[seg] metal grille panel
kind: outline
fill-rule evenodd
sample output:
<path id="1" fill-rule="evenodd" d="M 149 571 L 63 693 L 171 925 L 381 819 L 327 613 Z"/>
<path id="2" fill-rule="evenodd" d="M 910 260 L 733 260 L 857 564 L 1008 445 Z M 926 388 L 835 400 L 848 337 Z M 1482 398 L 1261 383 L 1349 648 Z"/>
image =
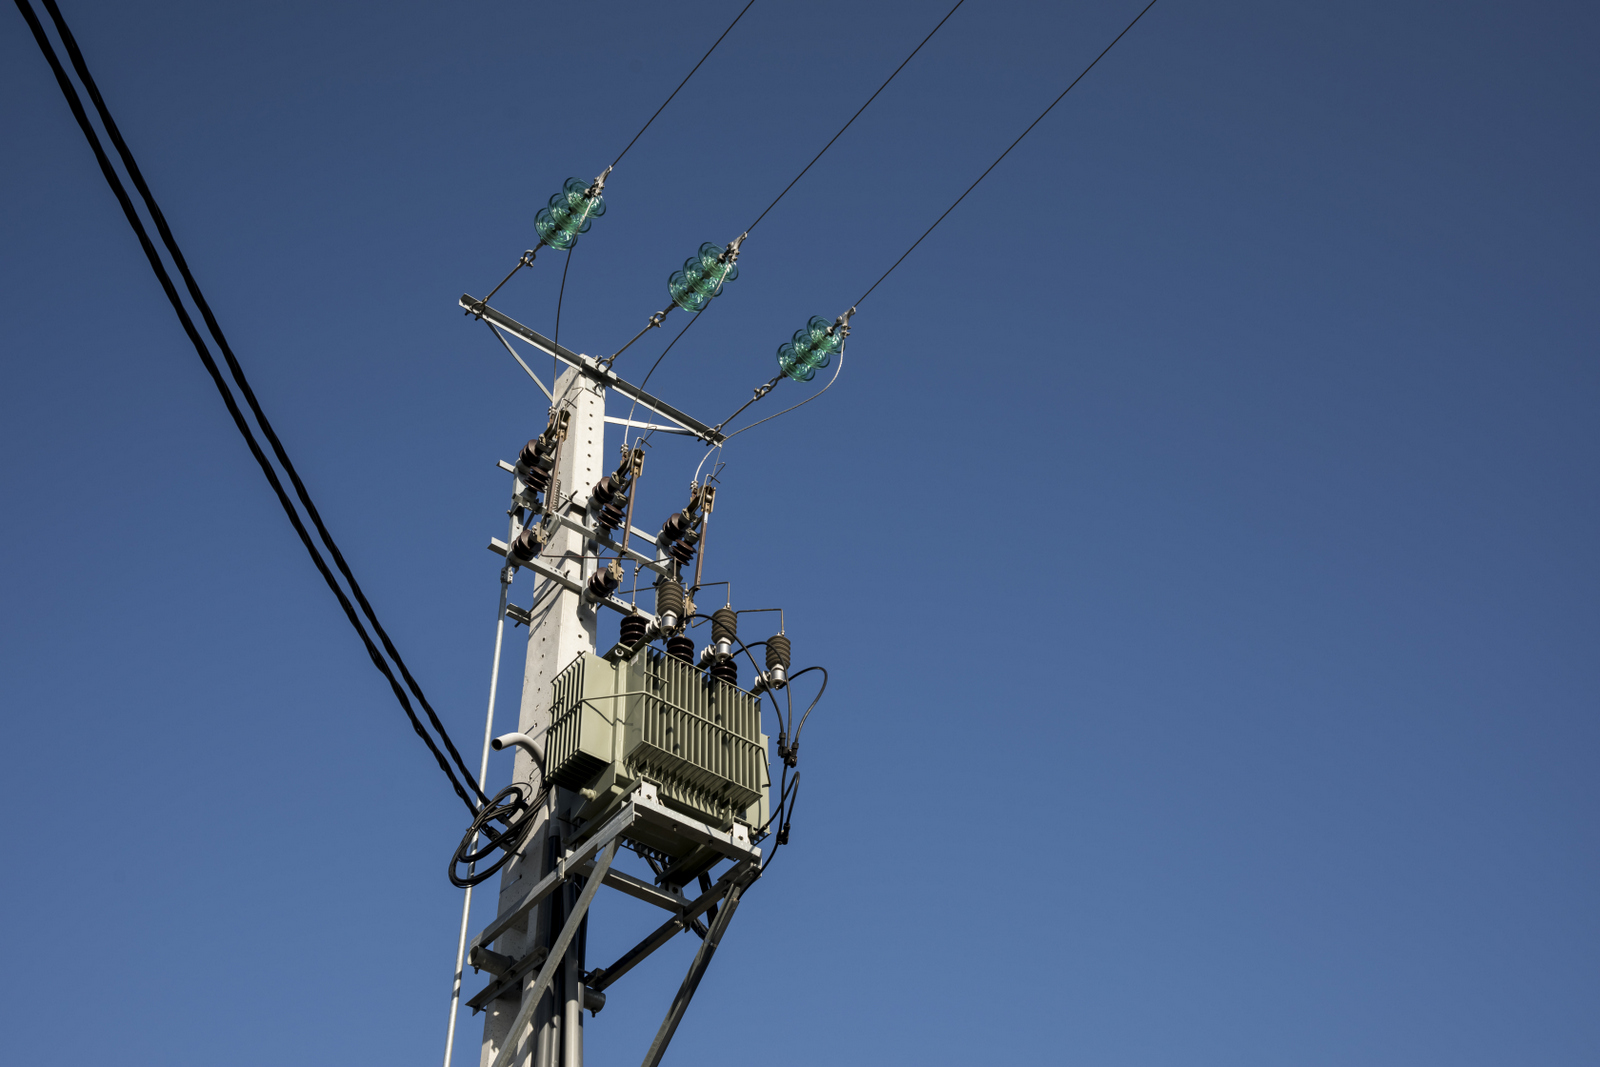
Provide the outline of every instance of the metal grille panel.
<path id="1" fill-rule="evenodd" d="M 740 688 L 710 678 L 692 665 L 651 650 L 633 664 L 628 689 L 643 694 L 630 697 L 624 758 L 628 773 L 655 781 L 665 801 L 724 822 L 741 815 L 761 797 L 764 764 L 760 728 L 759 700 Z"/>
<path id="2" fill-rule="evenodd" d="M 552 722 L 546 746 L 546 764 L 551 781 L 567 789 L 580 789 L 608 766 L 612 742 L 609 726 L 588 702 L 598 695 L 597 690 L 609 691 L 614 683 L 613 673 L 604 661 L 585 655 L 579 657 L 557 676 L 553 684 Z M 605 709 L 607 719 L 611 709 Z M 599 701 L 603 705 L 613 701 Z"/>

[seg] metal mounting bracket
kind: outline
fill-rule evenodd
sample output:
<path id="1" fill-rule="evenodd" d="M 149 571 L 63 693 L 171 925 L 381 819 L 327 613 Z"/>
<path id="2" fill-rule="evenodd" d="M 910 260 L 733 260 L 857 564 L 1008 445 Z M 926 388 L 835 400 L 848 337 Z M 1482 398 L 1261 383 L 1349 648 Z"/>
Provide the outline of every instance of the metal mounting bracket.
<path id="1" fill-rule="evenodd" d="M 677 424 L 686 431 L 709 444 L 721 444 L 726 438 L 722 433 L 622 379 L 594 358 L 571 351 L 471 296 L 463 294 L 458 302 L 459 306 L 545 353 L 577 369 L 590 379 L 627 397 L 643 407 Z"/>

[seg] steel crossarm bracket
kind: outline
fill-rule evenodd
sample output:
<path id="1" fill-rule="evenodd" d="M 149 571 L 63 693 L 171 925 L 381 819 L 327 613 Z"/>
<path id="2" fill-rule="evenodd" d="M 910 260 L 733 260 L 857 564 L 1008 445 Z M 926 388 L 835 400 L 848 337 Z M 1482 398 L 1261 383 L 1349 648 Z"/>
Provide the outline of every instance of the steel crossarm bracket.
<path id="1" fill-rule="evenodd" d="M 653 431 L 692 436 L 697 436 L 691 431 L 680 427 L 641 422 L 614 416 L 605 416 L 603 421 L 608 424 Z"/>
<path id="2" fill-rule="evenodd" d="M 612 836 L 597 862 L 595 868 L 550 950 L 535 982 L 523 995 L 521 1006 L 491 1067 L 507 1067 L 521 1042 L 524 1031 L 527 1027 L 538 1004 L 551 984 L 557 969 L 564 963 L 567 950 L 576 935 L 584 917 L 615 856 L 619 842 L 617 836 Z"/>
<path id="3" fill-rule="evenodd" d="M 713 887 L 687 905 L 679 915 L 667 921 L 609 966 L 591 972 L 585 984 L 596 991 L 602 991 L 618 980 L 655 951 L 685 929 L 700 915 L 714 906 L 732 887 L 754 868 L 749 862 L 736 865 L 723 875 Z"/>
<path id="4" fill-rule="evenodd" d="M 719 444 L 726 439 L 725 435 L 627 382 L 592 357 L 574 352 L 541 335 L 483 302 L 464 294 L 458 301 L 459 306 L 499 327 L 545 353 L 579 370 L 588 377 L 634 401 L 641 406 L 677 424 L 708 444 Z"/>
<path id="5" fill-rule="evenodd" d="M 631 825 L 635 817 L 635 804 L 630 801 L 622 811 L 584 844 L 558 861 L 554 870 L 539 880 L 518 902 L 495 919 L 472 941 L 469 947 L 488 946 L 557 888 L 601 847 L 613 842 Z M 591 880 L 596 887 L 600 882 Z M 609 869 L 609 859 L 604 866 Z"/>
<path id="6" fill-rule="evenodd" d="M 526 568 L 574 593 L 587 595 L 583 584 L 535 560 L 523 561 L 509 557 L 509 545 L 492 537 L 487 547 L 491 551 L 506 557 L 513 566 Z M 654 615 L 611 595 L 598 602 L 624 615 L 641 615 L 651 624 L 656 621 Z"/>
<path id="7" fill-rule="evenodd" d="M 658 1067 L 661 1060 L 704 974 L 737 907 L 747 882 L 742 880 L 730 886 L 725 899 L 700 946 L 685 978 L 642 1063 L 642 1067 Z"/>
<path id="8" fill-rule="evenodd" d="M 565 516 L 558 516 L 557 521 L 563 526 L 578 533 L 610 550 L 662 575 L 669 577 L 673 576 L 669 568 L 659 561 L 646 556 L 630 548 L 624 551 L 621 546 L 600 530 Z"/>
<path id="9" fill-rule="evenodd" d="M 518 961 L 509 971 L 492 979 L 490 984 L 465 1002 L 476 1013 L 488 1007 L 493 1001 L 502 997 L 516 995 L 526 975 L 536 967 L 542 964 L 547 958 L 546 950 L 540 947 Z"/>
<path id="10" fill-rule="evenodd" d="M 623 893 L 671 912 L 680 912 L 688 903 L 681 893 L 673 892 L 613 868 L 606 873 L 604 881 L 606 885 Z M 593 867 L 588 862 L 572 867 L 571 872 L 588 877 Z"/>

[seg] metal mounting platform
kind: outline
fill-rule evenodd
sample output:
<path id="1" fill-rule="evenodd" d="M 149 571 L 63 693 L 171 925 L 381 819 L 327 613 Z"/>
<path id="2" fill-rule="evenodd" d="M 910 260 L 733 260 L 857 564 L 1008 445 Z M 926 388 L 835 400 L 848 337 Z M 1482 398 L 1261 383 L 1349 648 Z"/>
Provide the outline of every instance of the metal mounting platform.
<path id="1" fill-rule="evenodd" d="M 686 928 L 701 933 L 701 945 L 644 1062 L 649 1067 L 659 1062 L 722 937 L 744 890 L 760 875 L 761 850 L 751 843 L 748 828 L 738 824 L 724 831 L 665 807 L 651 782 L 638 782 L 613 816 L 586 829 L 547 873 L 471 941 L 470 954 L 474 960 L 494 959 L 495 979 L 467 1003 L 478 1012 L 500 997 L 521 997 L 521 1006 L 492 1067 L 506 1067 L 523 1038 L 539 1002 L 547 990 L 600 885 L 606 885 L 668 911 L 672 916 L 609 966 L 595 969 L 584 976 L 584 986 L 598 994 Z M 692 900 L 674 887 L 654 885 L 614 869 L 612 863 L 622 843 L 645 829 L 651 838 L 671 837 L 680 840 L 685 850 L 709 849 L 734 863 L 714 883 L 702 876 L 702 892 Z M 539 948 L 517 961 L 484 951 L 498 938 L 524 921 L 532 910 L 571 879 L 584 878 L 583 889 L 551 948 Z M 537 979 L 523 991 L 524 981 L 537 968 Z M 709 930 L 700 923 L 700 916 L 710 914 Z"/>

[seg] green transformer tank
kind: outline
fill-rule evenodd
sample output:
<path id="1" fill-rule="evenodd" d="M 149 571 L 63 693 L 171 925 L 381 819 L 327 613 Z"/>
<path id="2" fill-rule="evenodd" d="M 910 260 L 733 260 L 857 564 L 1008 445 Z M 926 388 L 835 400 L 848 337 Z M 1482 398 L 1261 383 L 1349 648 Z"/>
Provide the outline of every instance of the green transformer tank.
<path id="1" fill-rule="evenodd" d="M 738 823 L 757 829 L 767 822 L 770 784 L 767 736 L 761 732 L 760 699 L 739 687 L 709 676 L 690 663 L 647 649 L 616 663 L 590 653 L 579 656 L 554 680 L 550 727 L 545 748 L 549 780 L 580 795 L 586 800 L 576 815 L 590 822 L 605 818 L 640 778 L 654 784 L 661 800 L 671 808 L 723 831 Z"/>

